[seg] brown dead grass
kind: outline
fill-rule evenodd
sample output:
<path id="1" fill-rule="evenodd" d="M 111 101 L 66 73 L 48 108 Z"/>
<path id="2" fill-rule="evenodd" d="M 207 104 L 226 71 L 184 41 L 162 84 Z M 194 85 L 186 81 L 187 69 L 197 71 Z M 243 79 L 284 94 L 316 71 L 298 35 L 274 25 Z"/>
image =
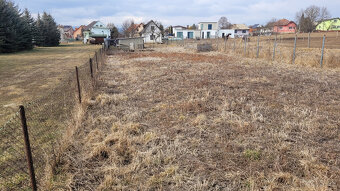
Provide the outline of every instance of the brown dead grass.
<path id="1" fill-rule="evenodd" d="M 6 54 L 1 54 L 0 59 L 0 127 L 14 113 L 18 110 L 18 105 L 26 101 L 34 100 L 41 97 L 58 85 L 61 80 L 71 72 L 73 72 L 75 66 L 80 66 L 87 62 L 90 57 L 93 57 L 94 52 L 98 50 L 101 46 L 91 45 L 84 45 L 78 42 L 67 44 L 62 44 L 57 47 L 37 47 L 30 51 L 24 51 L 16 53 Z"/>
<path id="2" fill-rule="evenodd" d="M 55 181 L 50 182 L 50 188 L 67 184 L 67 189 L 78 190 L 340 190 L 339 134 L 340 126 L 340 77 L 338 71 L 324 70 L 280 64 L 273 65 L 251 59 L 243 59 L 220 53 L 184 53 L 182 48 L 174 47 L 158 48 L 153 52 L 116 54 L 109 58 L 97 96 L 88 103 L 88 108 L 83 117 L 82 122 L 68 138 L 70 142 L 61 154 Z"/>

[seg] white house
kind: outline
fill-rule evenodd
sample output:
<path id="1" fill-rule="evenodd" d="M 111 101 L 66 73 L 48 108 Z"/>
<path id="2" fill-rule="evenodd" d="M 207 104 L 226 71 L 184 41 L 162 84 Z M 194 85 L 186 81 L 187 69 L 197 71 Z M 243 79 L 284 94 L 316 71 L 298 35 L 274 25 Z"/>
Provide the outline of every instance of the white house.
<path id="1" fill-rule="evenodd" d="M 174 26 L 173 29 L 174 36 L 177 38 L 186 39 L 195 39 L 200 37 L 200 30 L 195 29 L 191 29 L 181 26 Z"/>
<path id="2" fill-rule="evenodd" d="M 84 39 L 84 43 L 89 43 L 89 42 L 91 38 L 97 40 L 95 41 L 104 42 L 104 38 L 110 38 L 111 36 L 111 32 L 109 28 L 106 28 L 106 27 L 102 22 L 98 21 L 94 21 L 85 27 L 84 28 L 83 33 Z"/>
<path id="3" fill-rule="evenodd" d="M 218 36 L 219 38 L 223 38 L 229 34 L 230 34 L 229 38 L 235 38 L 235 30 L 233 29 L 220 29 L 218 32 Z"/>
<path id="4" fill-rule="evenodd" d="M 198 29 L 200 30 L 201 34 L 200 36 L 202 40 L 203 39 L 216 38 L 217 34 L 218 36 L 217 30 L 218 32 L 218 23 L 216 22 L 201 22 L 199 23 L 198 24 Z"/>
<path id="5" fill-rule="evenodd" d="M 245 26 L 247 25 L 241 24 L 235 24 L 233 25 L 232 25 L 231 29 L 235 30 L 234 31 L 234 35 L 236 38 L 239 37 L 249 36 L 249 27 Z"/>
<path id="6" fill-rule="evenodd" d="M 145 25 L 144 24 L 144 28 L 141 33 L 143 38 L 144 38 L 144 43 L 162 43 L 162 34 L 160 29 L 158 25 L 152 20 Z"/>

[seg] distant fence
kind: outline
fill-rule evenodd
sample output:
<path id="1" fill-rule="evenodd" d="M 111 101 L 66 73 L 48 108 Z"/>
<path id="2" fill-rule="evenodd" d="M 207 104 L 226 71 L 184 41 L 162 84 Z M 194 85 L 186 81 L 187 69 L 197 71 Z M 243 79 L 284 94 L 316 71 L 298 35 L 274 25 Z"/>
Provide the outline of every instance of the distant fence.
<path id="1" fill-rule="evenodd" d="M 55 146 L 72 122 L 76 110 L 81 104 L 82 100 L 86 99 L 91 97 L 94 90 L 99 73 L 105 62 L 105 50 L 101 49 L 95 53 L 95 56 L 86 63 L 78 67 L 63 79 L 55 89 L 41 98 L 25 104 L 19 108 L 17 113 L 7 122 L 2 126 L 0 126 L 0 190 L 37 190 L 43 181 L 45 181 L 45 173 L 49 165 L 51 157 L 54 153 Z"/>
<path id="2" fill-rule="evenodd" d="M 178 41 L 168 42 L 165 44 L 170 45 L 182 46 L 185 48 L 197 50 L 197 44 L 205 44 L 210 43 L 215 51 L 232 53 L 244 56 L 242 57 L 255 58 L 259 58 L 271 61 L 317 67 L 336 68 L 340 68 L 340 36 L 336 33 L 325 33 L 325 36 L 321 33 L 305 33 L 296 35 L 292 34 L 288 35 L 259 36 L 246 38 L 247 39 L 238 38 L 234 39 L 230 38 L 228 40 L 220 38 L 216 39 L 200 39 L 202 40 L 187 39 Z"/>

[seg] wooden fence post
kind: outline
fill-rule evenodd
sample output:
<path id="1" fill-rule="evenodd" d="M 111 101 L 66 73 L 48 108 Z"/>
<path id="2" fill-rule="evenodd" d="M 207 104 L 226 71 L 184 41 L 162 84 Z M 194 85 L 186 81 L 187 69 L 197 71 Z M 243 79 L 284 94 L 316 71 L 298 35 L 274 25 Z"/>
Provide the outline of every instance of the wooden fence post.
<path id="1" fill-rule="evenodd" d="M 89 61 L 90 66 L 90 70 L 91 78 L 93 78 L 93 69 L 92 65 L 93 67 L 92 62 L 92 58 L 90 58 Z"/>
<path id="2" fill-rule="evenodd" d="M 244 47 L 244 53 L 246 57 L 247 47 L 247 37 L 244 38 L 245 42 Z"/>
<path id="3" fill-rule="evenodd" d="M 325 41 L 326 35 L 324 35 L 323 37 L 322 48 L 321 57 L 320 64 L 321 69 L 323 65 L 324 51 Z"/>
<path id="4" fill-rule="evenodd" d="M 27 127 L 27 123 L 26 118 L 24 106 L 20 105 L 22 106 L 19 106 L 21 119 L 22 126 L 24 138 L 26 155 L 27 162 L 30 176 L 31 180 L 31 186 L 33 191 L 37 191 L 37 185 L 36 181 L 34 168 L 32 154 L 30 144 L 29 136 Z"/>
<path id="5" fill-rule="evenodd" d="M 308 36 L 308 48 L 310 48 L 310 37 L 311 33 L 309 31 Z"/>
<path id="6" fill-rule="evenodd" d="M 236 45 L 235 38 L 234 36 L 234 42 L 233 51 L 235 52 Z"/>
<path id="7" fill-rule="evenodd" d="M 97 72 L 98 70 L 99 66 L 98 68 L 98 63 L 97 52 L 95 52 L 95 56 L 96 62 Z"/>
<path id="8" fill-rule="evenodd" d="M 227 39 L 225 35 L 224 38 L 224 49 L 226 53 L 226 45 Z"/>
<path id="9" fill-rule="evenodd" d="M 273 49 L 273 60 L 275 60 L 275 54 L 277 42 L 277 36 L 275 36 L 274 44 Z"/>
<path id="10" fill-rule="evenodd" d="M 257 49 L 256 58 L 259 58 L 259 35 L 257 38 Z"/>
<path id="11" fill-rule="evenodd" d="M 295 64 L 295 60 L 296 56 L 295 58 L 296 54 L 296 47 L 297 39 L 297 35 L 295 35 L 294 47 L 293 51 L 293 55 L 292 64 Z"/>
<path id="12" fill-rule="evenodd" d="M 76 65 L 75 69 L 76 67 L 76 77 L 77 81 L 78 93 L 79 102 L 80 104 L 82 100 L 81 99 L 81 92 L 79 79 L 78 68 Z"/>

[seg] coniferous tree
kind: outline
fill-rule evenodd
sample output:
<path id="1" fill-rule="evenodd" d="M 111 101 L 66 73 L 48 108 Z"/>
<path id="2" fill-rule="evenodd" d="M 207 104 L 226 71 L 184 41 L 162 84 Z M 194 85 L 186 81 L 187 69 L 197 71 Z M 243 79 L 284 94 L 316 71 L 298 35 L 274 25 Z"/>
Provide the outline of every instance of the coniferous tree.
<path id="1" fill-rule="evenodd" d="M 43 42 L 44 40 L 42 32 L 43 28 L 43 26 L 40 14 L 38 13 L 37 19 L 36 20 L 34 24 L 35 28 L 34 26 L 33 36 L 34 40 L 34 44 L 37 46 L 43 46 Z"/>
<path id="2" fill-rule="evenodd" d="M 51 15 L 44 12 L 42 17 L 41 20 L 41 27 L 38 29 L 42 32 L 41 33 L 43 39 L 43 43 L 42 46 L 58 46 L 60 41 L 60 34 L 56 23 Z"/>
<path id="3" fill-rule="evenodd" d="M 44 13 L 41 19 L 40 14 L 35 22 L 27 8 L 22 13 L 19 9 L 13 2 L 6 0 L 0 0 L 0 53 L 7 53 L 19 51 L 32 49 L 33 45 L 42 46 L 58 46 L 60 38 L 59 30 L 57 29 L 57 25 L 54 19 L 51 15 L 44 12 Z"/>
<path id="4" fill-rule="evenodd" d="M 31 15 L 27 8 L 26 10 L 25 8 L 22 18 L 23 20 L 24 32 L 23 37 L 24 37 L 23 41 L 23 45 L 24 49 L 32 49 L 33 47 L 33 32 L 35 31 L 34 26 L 35 28 L 34 21 L 34 20 Z"/>
<path id="5" fill-rule="evenodd" d="M 17 26 L 16 22 L 21 18 L 18 14 L 17 6 L 16 8 L 13 3 L 5 0 L 0 0 L 0 14 L 1 12 L 0 21 L 0 52 L 14 52 L 18 50 L 18 46 L 16 41 L 17 33 Z"/>

